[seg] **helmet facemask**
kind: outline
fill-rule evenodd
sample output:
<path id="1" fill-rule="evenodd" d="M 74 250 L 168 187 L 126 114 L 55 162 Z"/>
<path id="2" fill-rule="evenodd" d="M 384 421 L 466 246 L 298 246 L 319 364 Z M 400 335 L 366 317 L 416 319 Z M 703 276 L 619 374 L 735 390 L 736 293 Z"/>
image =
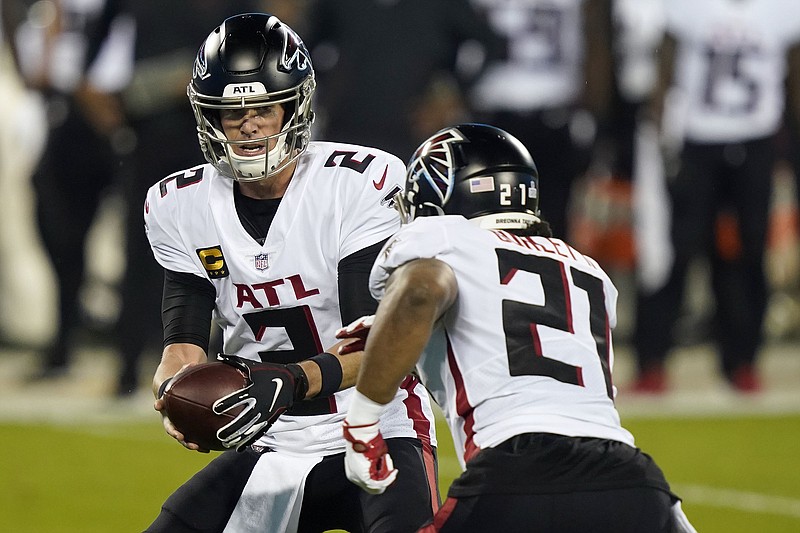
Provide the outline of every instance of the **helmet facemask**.
<path id="1" fill-rule="evenodd" d="M 223 174 L 241 182 L 257 181 L 281 172 L 296 160 L 308 145 L 313 117 L 310 105 L 315 83 L 311 76 L 299 86 L 287 91 L 244 97 L 239 96 L 218 98 L 198 95 L 190 84 L 187 91 L 195 113 L 199 141 L 206 159 Z M 279 132 L 264 137 L 232 141 L 225 136 L 221 123 L 220 114 L 222 110 L 236 110 L 267 107 L 280 104 L 284 110 L 283 126 Z M 259 145 L 268 146 L 266 154 L 247 156 L 235 153 L 233 147 L 237 145 Z M 238 84 L 232 84 L 225 90 L 233 92 Z M 254 84 L 246 84 L 249 88 Z"/>
<path id="2" fill-rule="evenodd" d="M 275 175 L 290 166 L 309 145 L 314 115 L 311 108 L 315 79 L 309 53 L 299 36 L 275 16 L 264 13 L 247 13 L 228 18 L 206 38 L 196 57 L 192 75 L 187 91 L 196 119 L 199 142 L 206 160 L 226 176 L 242 182 L 257 181 Z M 265 137 L 229 140 L 224 133 L 221 118 L 226 110 L 233 113 L 280 105 L 284 114 L 280 129 Z M 251 148 L 261 147 L 260 151 L 240 150 L 237 154 L 234 148 L 244 146 Z"/>

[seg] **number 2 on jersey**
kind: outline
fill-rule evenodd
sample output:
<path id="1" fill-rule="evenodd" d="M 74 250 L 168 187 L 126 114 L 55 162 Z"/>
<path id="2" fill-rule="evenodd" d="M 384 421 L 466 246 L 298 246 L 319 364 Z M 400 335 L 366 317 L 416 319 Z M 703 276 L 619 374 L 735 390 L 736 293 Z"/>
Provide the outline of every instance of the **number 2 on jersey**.
<path id="1" fill-rule="evenodd" d="M 510 372 L 512 376 L 529 375 L 546 376 L 562 382 L 584 387 L 583 367 L 571 365 L 547 356 L 543 351 L 537 328 L 544 325 L 574 335 L 572 306 L 569 283 L 564 263 L 549 257 L 535 256 L 504 249 L 496 249 L 501 284 L 507 285 L 519 270 L 539 275 L 544 293 L 544 306 L 503 299 L 503 321 Z M 570 274 L 576 287 L 586 292 L 590 310 L 589 314 L 590 328 L 605 381 L 606 391 L 609 397 L 613 399 L 609 360 L 609 335 L 602 280 L 590 274 L 570 267 Z"/>
<path id="2" fill-rule="evenodd" d="M 267 350 L 259 352 L 260 360 L 283 364 L 298 362 L 323 351 L 319 336 L 309 306 L 303 305 L 298 307 L 265 309 L 244 315 L 245 320 L 253 333 L 255 340 L 260 343 L 268 328 L 283 329 L 292 345 L 292 349 L 286 350 Z M 296 416 L 303 416 L 327 414 L 336 412 L 336 403 L 332 396 L 313 399 L 295 403 L 289 414 Z"/>

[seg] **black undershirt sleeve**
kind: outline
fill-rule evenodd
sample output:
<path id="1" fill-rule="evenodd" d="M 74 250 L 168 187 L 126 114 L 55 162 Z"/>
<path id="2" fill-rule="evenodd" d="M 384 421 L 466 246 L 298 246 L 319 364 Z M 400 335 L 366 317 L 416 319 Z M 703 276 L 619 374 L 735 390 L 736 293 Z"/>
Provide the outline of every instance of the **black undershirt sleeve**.
<path id="1" fill-rule="evenodd" d="M 200 346 L 204 351 L 208 350 L 211 325 L 211 317 L 215 304 L 216 292 L 211 282 L 194 274 L 177 272 L 165 269 L 164 291 L 162 301 L 162 321 L 164 341 L 164 346 L 176 343 L 188 343 Z"/>
<path id="2" fill-rule="evenodd" d="M 368 285 L 369 275 L 374 262 L 386 241 L 382 241 L 373 245 L 358 251 L 340 260 L 338 267 L 338 280 L 340 309 L 342 324 L 346 325 L 358 318 L 365 315 L 375 314 L 378 303 L 370 294 Z"/>

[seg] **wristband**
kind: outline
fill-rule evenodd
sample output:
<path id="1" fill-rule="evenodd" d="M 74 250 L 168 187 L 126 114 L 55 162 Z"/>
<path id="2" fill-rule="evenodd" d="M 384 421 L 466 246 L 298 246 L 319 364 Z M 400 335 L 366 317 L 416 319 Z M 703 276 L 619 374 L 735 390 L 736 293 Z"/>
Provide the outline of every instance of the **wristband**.
<path id="1" fill-rule="evenodd" d="M 316 363 L 320 369 L 321 377 L 321 388 L 316 397 L 326 397 L 331 395 L 338 391 L 341 385 L 343 376 L 342 367 L 337 357 L 330 353 L 324 352 L 310 358 L 310 360 Z"/>
<path id="2" fill-rule="evenodd" d="M 172 380 L 174 378 L 170 377 L 169 377 L 162 382 L 159 387 L 157 395 L 157 399 L 161 399 L 163 396 L 169 384 Z"/>

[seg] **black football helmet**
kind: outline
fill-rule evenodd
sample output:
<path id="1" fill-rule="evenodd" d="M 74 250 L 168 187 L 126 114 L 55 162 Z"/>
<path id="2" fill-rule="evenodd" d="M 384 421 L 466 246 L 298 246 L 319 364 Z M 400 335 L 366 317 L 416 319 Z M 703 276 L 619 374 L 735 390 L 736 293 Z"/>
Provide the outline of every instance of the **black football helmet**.
<path id="1" fill-rule="evenodd" d="M 530 154 L 521 142 L 504 130 L 485 124 L 460 124 L 440 130 L 420 145 L 408 162 L 405 189 L 395 201 L 405 224 L 420 216 L 460 215 L 478 222 L 481 227 L 489 229 L 523 229 L 540 221 L 538 205 L 539 201 L 538 171 Z"/>
<path id="2" fill-rule="evenodd" d="M 195 114 L 200 145 L 207 160 L 225 175 L 240 181 L 255 181 L 276 174 L 297 159 L 308 145 L 313 117 L 311 102 L 316 83 L 310 56 L 300 37 L 288 26 L 272 15 L 261 13 L 249 13 L 230 17 L 210 33 L 198 51 L 187 92 Z M 264 143 L 268 148 L 270 141 L 275 140 L 275 146 L 265 155 L 248 157 L 235 154 L 230 146 L 245 143 L 228 141 L 223 132 L 220 119 L 220 110 L 258 108 L 278 104 L 284 106 L 284 125 L 277 135 L 246 141 L 247 144 Z"/>

